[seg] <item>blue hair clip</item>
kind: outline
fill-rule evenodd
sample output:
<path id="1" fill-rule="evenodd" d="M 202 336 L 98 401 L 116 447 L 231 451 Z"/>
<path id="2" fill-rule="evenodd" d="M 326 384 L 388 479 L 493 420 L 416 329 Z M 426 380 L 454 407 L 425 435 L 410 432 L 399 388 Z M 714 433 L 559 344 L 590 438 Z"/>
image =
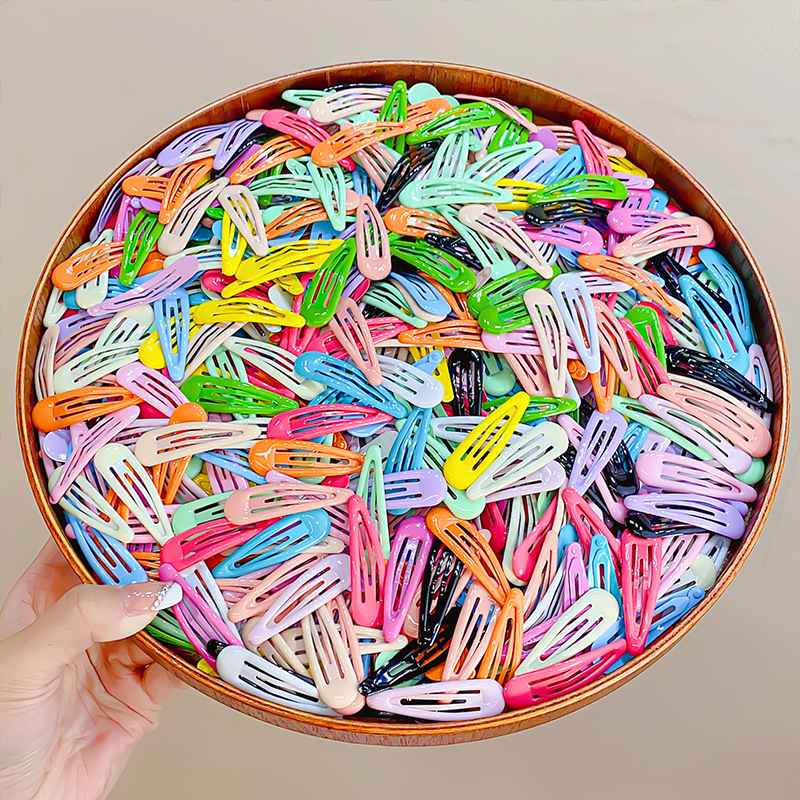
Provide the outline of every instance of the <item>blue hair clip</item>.
<path id="1" fill-rule="evenodd" d="M 575 527 L 571 524 L 565 524 L 560 528 L 558 536 L 557 563 L 561 564 L 566 554 L 567 547 L 572 543 L 580 541 Z"/>
<path id="2" fill-rule="evenodd" d="M 749 366 L 749 358 L 746 346 L 730 318 L 695 278 L 690 275 L 682 275 L 678 280 L 680 290 L 695 322 L 707 351 L 712 356 L 725 362 L 742 375 L 747 373 Z"/>
<path id="3" fill-rule="evenodd" d="M 324 509 L 316 509 L 288 515 L 269 525 L 251 539 L 239 547 L 212 570 L 214 578 L 234 578 L 282 563 L 307 550 L 322 541 L 329 533 L 331 526 L 330 518 Z"/>
<path id="4" fill-rule="evenodd" d="M 336 389 L 352 396 L 360 404 L 380 409 L 396 418 L 403 418 L 407 416 L 407 410 L 395 397 L 382 387 L 371 386 L 363 374 L 348 362 L 323 353 L 309 352 L 298 355 L 294 366 L 295 372 L 302 377 L 311 379 L 331 388 Z"/>
<path id="5" fill-rule="evenodd" d="M 66 520 L 71 526 L 79 548 L 94 572 L 105 584 L 120 585 L 147 582 L 148 576 L 144 569 L 136 560 L 128 549 L 118 540 L 89 527 L 69 513 L 65 513 Z"/>
<path id="6" fill-rule="evenodd" d="M 172 381 L 177 382 L 181 381 L 184 377 L 189 344 L 190 306 L 189 295 L 185 288 L 180 288 L 154 302 L 155 323 L 168 372 Z"/>
<path id="7" fill-rule="evenodd" d="M 623 442 L 627 448 L 631 459 L 635 462 L 640 454 L 649 433 L 650 429 L 640 423 L 633 421 L 629 423 L 623 436 Z"/>
<path id="8" fill-rule="evenodd" d="M 251 469 L 247 453 L 242 451 L 230 450 L 223 451 L 210 451 L 198 454 L 198 458 L 205 462 L 215 465 L 227 471 L 240 476 L 251 482 L 258 484 L 262 484 L 266 483 L 266 478 Z"/>
<path id="9" fill-rule="evenodd" d="M 576 144 L 569 148 L 556 158 L 548 162 L 544 162 L 526 176 L 527 181 L 548 185 L 560 180 L 585 173 L 585 163 L 581 146 Z"/>
<path id="10" fill-rule="evenodd" d="M 384 472 L 385 474 L 418 469 L 422 467 L 428 431 L 432 414 L 432 410 L 415 407 L 403 422 L 389 452 Z"/>
<path id="11" fill-rule="evenodd" d="M 380 191 L 363 168 L 359 166 L 351 173 L 353 181 L 353 189 L 357 194 L 369 197 L 373 203 L 377 203 L 381 193 Z"/>
<path id="12" fill-rule="evenodd" d="M 664 192 L 657 189 L 650 189 L 650 197 L 648 207 L 649 210 L 660 211 L 664 211 L 669 203 L 669 196 Z"/>
<path id="13" fill-rule="evenodd" d="M 705 269 L 715 281 L 721 294 L 731 304 L 731 311 L 730 315 L 742 340 L 746 346 L 753 344 L 755 339 L 746 292 L 742 281 L 725 258 L 714 249 L 704 248 L 699 251 L 698 256 Z"/>
<path id="14" fill-rule="evenodd" d="M 601 535 L 594 535 L 591 540 L 588 564 L 588 585 L 590 589 L 595 588 L 604 589 L 613 595 L 618 602 L 621 611 L 623 606 L 620 587 L 617 578 L 615 565 L 607 538 Z"/>
<path id="15" fill-rule="evenodd" d="M 422 310 L 432 315 L 445 317 L 451 312 L 451 308 L 445 299 L 430 282 L 417 275 L 406 273 L 396 270 L 391 273 L 391 278 L 403 287 Z"/>

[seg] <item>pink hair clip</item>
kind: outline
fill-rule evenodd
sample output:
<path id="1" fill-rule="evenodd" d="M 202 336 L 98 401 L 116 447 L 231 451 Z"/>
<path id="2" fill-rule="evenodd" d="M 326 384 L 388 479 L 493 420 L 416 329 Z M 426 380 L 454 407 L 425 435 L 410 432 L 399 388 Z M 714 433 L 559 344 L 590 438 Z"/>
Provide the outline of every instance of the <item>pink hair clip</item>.
<path id="1" fill-rule="evenodd" d="M 369 280 L 381 280 L 388 276 L 392 268 L 388 232 L 384 221 L 371 199 L 367 195 L 362 195 L 356 210 L 356 234 L 357 266 L 360 273 Z"/>
<path id="2" fill-rule="evenodd" d="M 666 219 L 640 231 L 613 247 L 613 256 L 620 258 L 629 258 L 635 261 L 641 261 L 674 248 L 690 246 L 709 246 L 714 240 L 714 234 L 710 224 L 701 218 L 688 216 L 689 217 Z"/>
<path id="3" fill-rule="evenodd" d="M 294 513 L 332 506 L 347 502 L 353 494 L 352 490 L 321 485 L 308 485 L 284 480 L 251 487 L 232 493 L 225 502 L 225 515 L 234 524 L 243 525 L 256 521 L 268 520 Z"/>
<path id="4" fill-rule="evenodd" d="M 358 624 L 372 627 L 382 624 L 384 615 L 383 608 L 386 580 L 386 564 L 384 560 L 381 542 L 375 523 L 361 496 L 354 495 L 348 499 L 351 584 L 351 603 L 353 619 Z"/>
<path id="5" fill-rule="evenodd" d="M 663 541 L 657 538 L 643 539 L 635 536 L 626 530 L 622 536 L 621 588 L 623 601 L 625 634 L 628 652 L 634 656 L 643 652 L 653 617 L 661 576 Z"/>
<path id="6" fill-rule="evenodd" d="M 378 386 L 384 381 L 374 344 L 369 327 L 362 311 L 352 298 L 342 296 L 328 325 L 354 365 L 363 373 L 371 385 Z"/>
<path id="7" fill-rule="evenodd" d="M 287 439 L 296 438 L 309 440 L 335 433 L 374 424 L 390 422 L 393 418 L 390 414 L 365 406 L 350 404 L 329 404 L 322 406 L 310 406 L 294 409 L 278 414 L 270 420 L 267 430 L 267 436 Z"/>
<path id="8" fill-rule="evenodd" d="M 584 550 L 588 553 L 591 545 L 591 539 L 593 535 L 602 535 L 607 540 L 612 553 L 618 564 L 621 556 L 621 547 L 620 542 L 613 534 L 598 515 L 592 509 L 584 498 L 571 488 L 565 488 L 562 495 L 566 508 L 572 523 L 575 527 Z"/>
<path id="9" fill-rule="evenodd" d="M 582 152 L 587 173 L 610 176 L 612 171 L 607 152 L 598 139 L 593 135 L 581 120 L 572 120 L 572 127 Z"/>
<path id="10" fill-rule="evenodd" d="M 317 144 L 329 137 L 328 131 L 312 119 L 305 118 L 285 109 L 270 109 L 263 112 L 260 119 L 265 127 L 290 135 L 296 140 L 313 148 Z M 350 157 L 339 161 L 339 165 L 351 172 L 357 167 Z"/>
<path id="11" fill-rule="evenodd" d="M 644 390 L 639 374 L 639 367 L 633 353 L 626 329 L 621 325 L 620 321 L 611 311 L 608 306 L 594 298 L 594 303 L 597 320 L 599 341 L 601 351 L 626 389 L 628 396 L 638 398 Z"/>

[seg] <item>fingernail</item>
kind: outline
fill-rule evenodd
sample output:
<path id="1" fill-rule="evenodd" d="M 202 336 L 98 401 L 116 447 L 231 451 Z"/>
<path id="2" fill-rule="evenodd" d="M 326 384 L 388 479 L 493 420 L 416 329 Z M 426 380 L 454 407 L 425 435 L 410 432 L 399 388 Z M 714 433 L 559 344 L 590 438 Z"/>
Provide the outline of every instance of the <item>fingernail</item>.
<path id="1" fill-rule="evenodd" d="M 154 611 L 159 611 L 177 604 L 182 598 L 182 588 L 176 583 L 149 582 L 145 583 L 134 584 L 124 587 L 122 603 L 126 616 L 135 616 Z"/>

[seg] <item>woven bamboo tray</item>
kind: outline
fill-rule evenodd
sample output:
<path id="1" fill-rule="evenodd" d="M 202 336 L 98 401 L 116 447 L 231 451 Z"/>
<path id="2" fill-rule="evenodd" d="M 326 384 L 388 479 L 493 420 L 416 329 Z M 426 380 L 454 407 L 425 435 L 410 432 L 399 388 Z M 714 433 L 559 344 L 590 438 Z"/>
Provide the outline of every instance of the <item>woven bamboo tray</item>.
<path id="1" fill-rule="evenodd" d="M 743 537 L 705 599 L 639 657 L 580 691 L 535 707 L 475 721 L 434 724 L 401 724 L 359 719 L 321 717 L 279 706 L 253 697 L 197 670 L 146 633 L 134 637 L 140 647 L 175 675 L 202 692 L 235 709 L 281 727 L 326 738 L 358 743 L 419 746 L 474 741 L 511 733 L 555 719 L 599 699 L 636 676 L 674 646 L 717 601 L 744 564 L 765 525 L 777 491 L 787 452 L 790 404 L 787 350 L 775 307 L 760 270 L 738 231 L 706 190 L 676 161 L 632 128 L 590 104 L 536 82 L 488 70 L 438 62 L 404 61 L 378 61 L 347 64 L 299 72 L 270 80 L 229 95 L 186 116 L 150 140 L 110 174 L 81 207 L 55 245 L 37 282 L 22 331 L 17 380 L 17 419 L 24 464 L 37 503 L 50 532 L 83 582 L 96 582 L 67 537 L 47 497 L 46 479 L 37 453 L 38 446 L 31 418 L 33 398 L 33 368 L 42 330 L 41 326 L 52 269 L 85 240 L 107 192 L 118 178 L 140 160 L 154 155 L 175 137 L 191 128 L 241 117 L 250 109 L 279 106 L 282 91 L 293 87 L 318 88 L 350 82 L 430 81 L 444 93 L 463 93 L 493 96 L 536 111 L 535 120 L 566 124 L 579 117 L 596 134 L 623 146 L 632 160 L 685 209 L 706 219 L 716 232 L 716 245 L 743 278 L 751 306 L 754 326 L 769 363 L 777 408 L 772 421 L 773 448 L 769 455 L 765 474 Z"/>

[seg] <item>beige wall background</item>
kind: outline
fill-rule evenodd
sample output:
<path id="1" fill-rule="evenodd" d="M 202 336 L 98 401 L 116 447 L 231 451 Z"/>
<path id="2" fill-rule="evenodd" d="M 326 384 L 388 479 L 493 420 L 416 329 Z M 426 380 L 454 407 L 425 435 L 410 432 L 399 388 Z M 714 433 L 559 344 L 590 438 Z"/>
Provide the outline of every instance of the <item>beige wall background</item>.
<path id="1" fill-rule="evenodd" d="M 29 2 L 2 2 L 2 234 L 2 554 L 1 597 L 39 548 L 46 535 L 22 472 L 13 416 L 13 384 L 17 342 L 30 292 L 52 244 L 88 193 L 137 146 L 187 112 L 238 88 L 297 69 L 365 58 L 435 59 L 480 65 L 533 78 L 594 102 L 642 131 L 688 167 L 721 203 L 745 237 L 760 263 L 780 309 L 791 353 L 800 345 L 796 243 L 800 178 L 798 13 L 793 2 L 567 0 L 516 2 L 377 0 L 362 2 Z M 138 749 L 112 798 L 138 800 L 152 787 L 156 797 L 254 796 L 424 798 L 447 800 L 487 796 L 634 797 L 798 797 L 798 566 L 800 554 L 795 446 L 769 523 L 749 562 L 726 595 L 681 644 L 638 679 L 593 706 L 544 727 L 486 743 L 419 750 L 374 749 L 313 739 L 266 726 L 188 690 L 169 706 L 159 729 Z"/>

